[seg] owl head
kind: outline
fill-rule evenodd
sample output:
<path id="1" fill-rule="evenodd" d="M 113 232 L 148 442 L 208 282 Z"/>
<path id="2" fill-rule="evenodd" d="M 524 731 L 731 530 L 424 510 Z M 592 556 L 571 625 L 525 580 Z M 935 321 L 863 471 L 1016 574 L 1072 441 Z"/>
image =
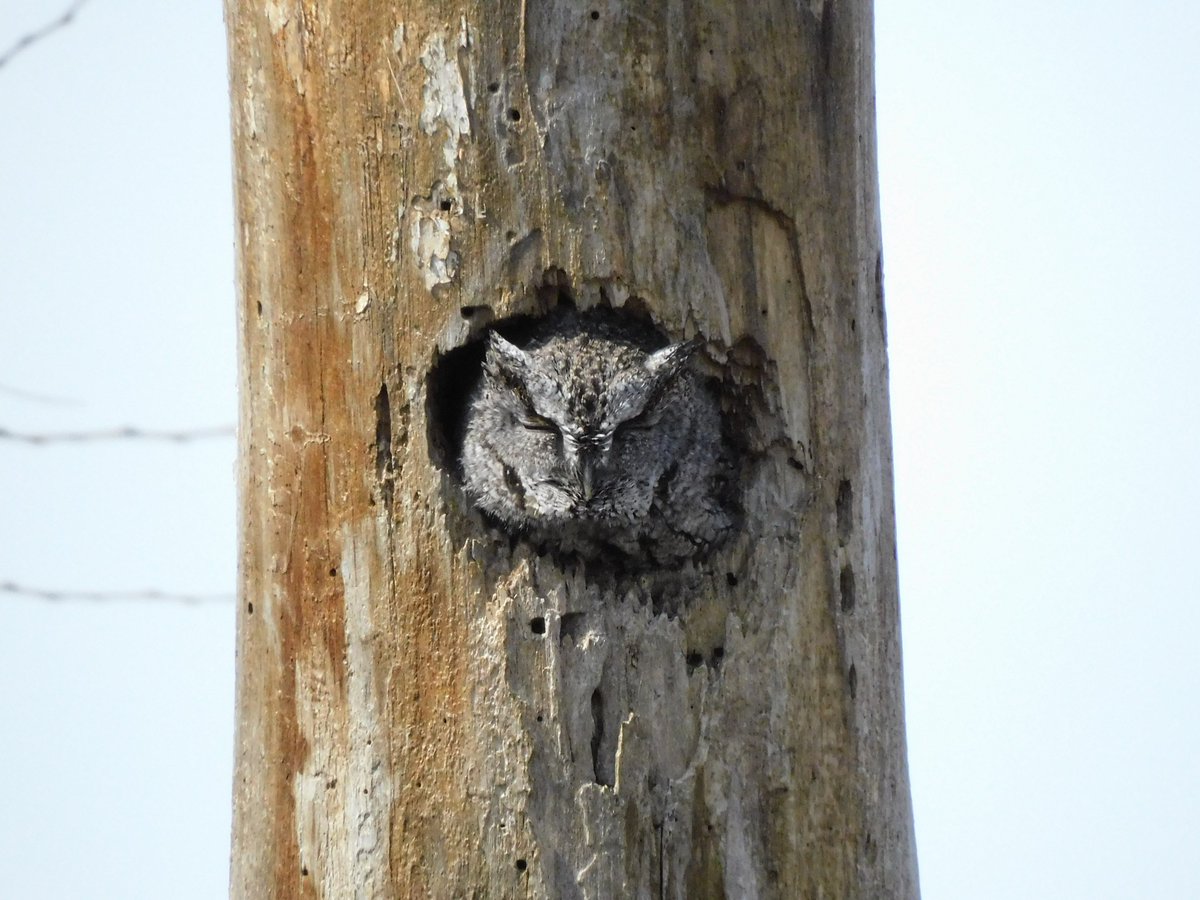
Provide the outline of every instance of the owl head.
<path id="1" fill-rule="evenodd" d="M 545 527 L 573 523 L 628 529 L 646 516 L 662 483 L 686 448 L 690 410 L 685 382 L 694 378 L 686 365 L 701 341 L 695 340 L 652 350 L 604 333 L 583 329 L 532 343 L 523 350 L 495 332 L 490 335 L 483 368 L 483 383 L 471 408 L 464 448 L 463 471 L 468 491 L 480 506 L 511 524 Z"/>

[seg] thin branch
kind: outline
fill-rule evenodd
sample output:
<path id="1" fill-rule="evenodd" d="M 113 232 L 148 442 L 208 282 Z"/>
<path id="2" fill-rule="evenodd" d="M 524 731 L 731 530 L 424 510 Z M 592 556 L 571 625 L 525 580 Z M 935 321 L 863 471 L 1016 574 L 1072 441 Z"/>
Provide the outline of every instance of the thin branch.
<path id="1" fill-rule="evenodd" d="M 26 433 L 16 432 L 0 427 L 0 439 L 37 445 L 53 443 L 87 442 L 113 440 L 143 440 L 166 441 L 180 443 L 199 440 L 231 437 L 236 432 L 232 426 L 216 426 L 209 428 L 182 430 L 162 430 L 144 429 L 127 426 L 113 429 L 90 431 L 51 433 Z"/>
<path id="2" fill-rule="evenodd" d="M 154 589 L 117 591 L 83 591 L 51 590 L 27 587 L 11 582 L 0 582 L 0 593 L 4 593 L 36 599 L 57 602 L 82 601 L 89 602 L 104 602 L 128 600 L 170 602 L 194 605 L 219 602 L 227 603 L 235 599 L 232 593 L 212 594 L 193 594 L 168 592 Z"/>
<path id="3" fill-rule="evenodd" d="M 60 16 L 38 29 L 26 34 L 20 38 L 6 51 L 0 55 L 0 69 L 8 64 L 12 59 L 31 46 L 54 32 L 67 26 L 73 21 L 77 13 L 85 4 L 88 0 L 75 0 Z"/>
<path id="4" fill-rule="evenodd" d="M 21 400 L 53 405 L 66 406 L 81 406 L 82 402 L 77 399 L 61 397 L 37 393 L 8 385 L 0 384 L 0 393 Z"/>

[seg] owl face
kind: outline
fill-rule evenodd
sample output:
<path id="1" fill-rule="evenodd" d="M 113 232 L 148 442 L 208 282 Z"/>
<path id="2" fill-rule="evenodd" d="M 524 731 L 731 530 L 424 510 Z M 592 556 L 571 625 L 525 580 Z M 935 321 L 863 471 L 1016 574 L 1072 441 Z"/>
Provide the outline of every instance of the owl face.
<path id="1" fill-rule="evenodd" d="M 686 404 L 672 402 L 697 342 L 675 344 L 651 353 L 624 342 L 582 333 L 523 350 L 493 332 L 485 359 L 483 388 L 476 399 L 469 424 L 463 470 L 490 471 L 486 490 L 477 489 L 467 480 L 468 490 L 482 507 L 508 522 L 543 526 L 575 522 L 626 528 L 647 516 L 661 482 L 669 476 L 687 438 Z"/>

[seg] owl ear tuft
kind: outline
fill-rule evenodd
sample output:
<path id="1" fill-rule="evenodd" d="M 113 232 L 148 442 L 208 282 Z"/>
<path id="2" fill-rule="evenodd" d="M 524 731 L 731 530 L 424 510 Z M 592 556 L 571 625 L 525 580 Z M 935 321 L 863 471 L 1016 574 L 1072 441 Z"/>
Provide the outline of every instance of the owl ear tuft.
<path id="1" fill-rule="evenodd" d="M 501 336 L 498 332 L 492 331 L 489 336 L 484 366 L 489 375 L 509 381 L 523 381 L 530 368 L 530 360 L 528 354 Z"/>
<path id="2" fill-rule="evenodd" d="M 655 378 L 658 383 L 664 386 L 686 367 L 687 363 L 695 352 L 704 342 L 701 338 L 697 337 L 688 341 L 667 346 L 650 354 L 644 362 L 645 367 Z"/>

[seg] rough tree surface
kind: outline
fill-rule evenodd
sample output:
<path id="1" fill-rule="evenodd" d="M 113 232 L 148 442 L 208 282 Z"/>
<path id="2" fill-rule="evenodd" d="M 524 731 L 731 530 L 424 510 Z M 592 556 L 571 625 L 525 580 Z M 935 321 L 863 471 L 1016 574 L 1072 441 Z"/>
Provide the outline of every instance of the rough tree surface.
<path id="1" fill-rule="evenodd" d="M 912 898 L 918 893 L 904 738 L 875 145 L 871 8 L 866 0 L 791 2 L 413 2 L 227 0 L 236 170 L 241 338 L 241 578 L 232 895 L 238 897 Z M 724 413 L 739 450 L 741 527 L 722 547 L 672 572 L 618 573 L 508 539 L 468 506 L 455 473 L 456 420 L 487 326 L 512 316 L 539 315 L 564 298 L 650 316 L 672 339 L 703 338 L 697 365 L 720 382 Z"/>

